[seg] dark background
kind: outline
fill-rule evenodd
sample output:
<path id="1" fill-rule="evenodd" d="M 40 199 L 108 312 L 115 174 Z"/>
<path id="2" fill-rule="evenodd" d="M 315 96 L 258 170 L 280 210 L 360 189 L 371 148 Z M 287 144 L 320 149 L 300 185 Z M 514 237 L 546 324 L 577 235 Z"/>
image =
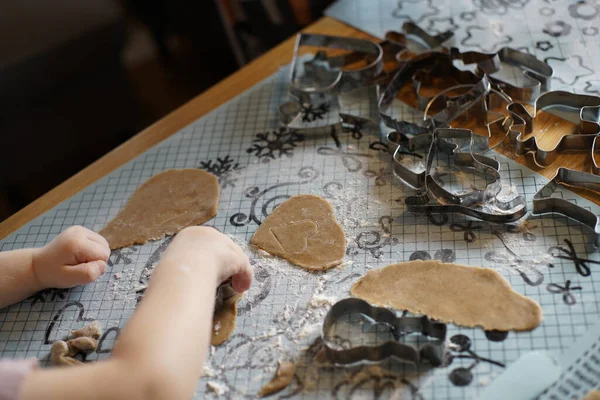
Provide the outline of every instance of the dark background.
<path id="1" fill-rule="evenodd" d="M 0 222 L 114 148 L 144 128 L 235 71 L 241 66 L 320 17 L 329 0 L 188 0 L 1 0 L 0 10 Z"/>

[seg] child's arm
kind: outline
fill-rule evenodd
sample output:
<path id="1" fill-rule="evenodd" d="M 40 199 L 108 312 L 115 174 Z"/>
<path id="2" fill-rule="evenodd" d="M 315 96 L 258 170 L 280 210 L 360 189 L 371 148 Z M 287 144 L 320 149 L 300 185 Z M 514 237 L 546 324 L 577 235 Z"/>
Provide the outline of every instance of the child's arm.
<path id="1" fill-rule="evenodd" d="M 17 250 L 0 253 L 0 308 L 4 307 L 22 300 L 40 290 L 51 287 L 66 288 L 91 282 L 103 274 L 106 269 L 106 261 L 110 255 L 109 245 L 103 237 L 83 227 L 75 226 L 67 229 L 42 248 Z"/>
<path id="2" fill-rule="evenodd" d="M 144 298 L 119 337 L 110 359 L 85 366 L 38 370 L 31 373 L 24 381 L 21 398 L 25 400 L 42 398 L 47 399 L 190 399 L 194 393 L 210 343 L 213 311 L 217 285 L 233 275 L 233 286 L 236 291 L 242 292 L 248 289 L 252 280 L 252 272 L 247 256 L 228 237 L 211 228 L 195 227 L 185 229 L 177 235 L 163 255 L 154 272 Z"/>

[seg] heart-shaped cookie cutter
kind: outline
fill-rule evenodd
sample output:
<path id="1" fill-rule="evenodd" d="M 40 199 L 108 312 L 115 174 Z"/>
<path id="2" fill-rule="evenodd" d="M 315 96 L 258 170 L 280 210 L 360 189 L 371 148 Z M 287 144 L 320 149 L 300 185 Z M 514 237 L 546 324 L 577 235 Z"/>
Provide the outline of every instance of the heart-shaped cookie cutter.
<path id="1" fill-rule="evenodd" d="M 355 298 L 346 298 L 335 303 L 325 317 L 322 327 L 322 338 L 326 356 L 333 364 L 351 364 L 364 361 L 377 362 L 393 356 L 405 362 L 416 364 L 428 363 L 435 367 L 443 364 L 445 353 L 447 325 L 443 323 L 432 320 L 426 317 L 398 317 L 395 312 L 389 309 L 372 306 L 366 301 Z M 384 323 L 390 327 L 395 340 L 386 342 L 379 345 L 371 346 L 364 345 L 346 348 L 340 346 L 333 341 L 329 335 L 338 320 L 344 316 L 353 313 L 363 314 L 378 323 Z M 426 343 L 414 345 L 400 341 L 402 337 L 409 334 L 421 334 L 429 339 Z"/>

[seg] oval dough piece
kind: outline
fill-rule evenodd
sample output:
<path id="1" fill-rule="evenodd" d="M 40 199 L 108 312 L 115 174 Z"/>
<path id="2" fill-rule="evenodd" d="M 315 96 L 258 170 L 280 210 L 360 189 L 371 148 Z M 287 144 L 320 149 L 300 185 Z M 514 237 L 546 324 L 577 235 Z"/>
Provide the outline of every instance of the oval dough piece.
<path id="1" fill-rule="evenodd" d="M 251 244 L 273 255 L 281 257 L 297 265 L 310 270 L 319 270 L 331 268 L 341 263 L 346 251 L 346 240 L 344 232 L 337 222 L 331 205 L 325 200 L 318 196 L 312 195 L 297 195 L 277 206 L 256 231 L 251 239 Z"/>
<path id="2" fill-rule="evenodd" d="M 211 343 L 212 345 L 217 346 L 229 339 L 235 329 L 237 314 L 237 304 L 241 297 L 241 293 L 234 296 L 223 301 L 223 303 L 216 307 L 213 316 L 213 327 Z"/>
<path id="3" fill-rule="evenodd" d="M 169 170 L 154 176 L 139 187 L 129 200 L 123 209 L 100 233 L 109 242 L 111 250 L 136 244 L 143 244 L 150 240 L 158 240 L 167 235 L 172 235 L 189 226 L 200 225 L 214 217 L 217 213 L 217 207 L 219 199 L 219 187 L 217 177 L 205 171 L 197 169 L 183 169 L 181 170 Z"/>
<path id="4" fill-rule="evenodd" d="M 414 313 L 424 314 L 433 319 L 468 327 L 480 326 L 487 330 L 514 331 L 530 331 L 542 322 L 542 310 L 536 302 L 512 290 L 510 283 L 494 270 L 441 262 L 416 260 L 390 265 L 383 268 L 370 271 L 352 286 L 351 293 L 355 296 L 375 305 L 410 311 Z"/>

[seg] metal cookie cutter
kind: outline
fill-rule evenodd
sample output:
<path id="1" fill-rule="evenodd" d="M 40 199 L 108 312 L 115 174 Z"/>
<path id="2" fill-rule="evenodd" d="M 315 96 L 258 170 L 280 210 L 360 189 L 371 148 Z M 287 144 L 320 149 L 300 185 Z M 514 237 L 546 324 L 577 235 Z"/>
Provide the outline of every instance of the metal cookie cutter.
<path id="1" fill-rule="evenodd" d="M 363 361 L 377 362 L 392 356 L 409 363 L 418 364 L 428 362 L 434 366 L 442 365 L 444 358 L 446 333 L 447 329 L 446 324 L 431 320 L 425 316 L 421 317 L 398 317 L 394 311 L 386 308 L 375 307 L 360 299 L 354 298 L 347 298 L 335 303 L 327 314 L 322 327 L 322 337 L 326 355 L 333 364 L 350 364 Z M 390 327 L 395 339 L 376 346 L 368 346 L 364 345 L 347 348 L 336 343 L 329 334 L 339 319 L 351 313 L 360 313 L 372 319 L 378 323 L 384 323 Z M 429 339 L 423 344 L 411 344 L 399 341 L 408 334 L 420 334 Z"/>
<path id="2" fill-rule="evenodd" d="M 560 187 L 575 187 L 594 191 L 600 193 L 600 177 L 589 173 L 569 169 L 560 167 L 557 171 L 556 176 L 536 193 L 533 199 L 533 209 L 532 214 L 539 215 L 550 213 L 558 213 L 577 221 L 593 230 L 595 235 L 594 243 L 595 247 L 600 247 L 600 217 L 591 211 L 577 205 L 562 198 L 555 197 L 551 197 L 554 192 Z"/>
<path id="3" fill-rule="evenodd" d="M 474 149 L 478 152 L 491 150 L 501 145 L 508 135 L 509 131 L 504 123 L 507 117 L 506 115 L 492 111 L 497 108 L 501 104 L 508 106 L 513 103 L 512 99 L 503 92 L 491 87 L 490 91 L 481 99 L 480 104 L 475 104 L 466 111 L 472 113 L 475 117 L 479 125 L 484 125 L 487 131 L 487 136 L 474 135 L 475 143 Z M 447 104 L 449 97 L 447 93 L 467 90 L 471 91 L 476 90 L 477 86 L 466 84 L 451 87 L 439 93 L 430 100 L 424 111 L 424 122 L 428 119 L 429 110 L 437 104 L 442 103 Z M 506 135 L 500 141 L 493 146 L 490 146 L 490 140 L 492 136 L 491 126 L 495 125 L 501 127 Z M 495 115 L 495 118 L 490 119 L 489 114 Z M 409 137 L 407 142 L 411 143 L 413 139 Z"/>
<path id="4" fill-rule="evenodd" d="M 420 135 L 427 132 L 431 133 L 434 129 L 447 126 L 455 119 L 473 107 L 481 102 L 490 91 L 491 87 L 489 80 L 485 76 L 466 93 L 456 98 L 446 100 L 444 109 L 432 117 L 428 117 L 424 116 L 425 120 L 422 124 L 417 125 L 404 121 L 400 121 L 392 117 L 389 112 L 397 93 L 414 75 L 418 71 L 438 60 L 448 57 L 441 53 L 430 53 L 420 56 L 409 62 L 399 70 L 385 90 L 380 98 L 378 106 L 381 119 L 385 126 L 401 134 L 408 129 L 410 135 Z"/>
<path id="5" fill-rule="evenodd" d="M 419 195 L 407 197 L 405 201 L 408 211 L 420 213 L 460 213 L 491 222 L 503 223 L 512 222 L 519 219 L 525 215 L 527 211 L 525 199 L 520 195 L 506 202 L 496 199 L 502 188 L 498 162 L 493 159 L 473 153 L 473 133 L 467 129 L 439 129 L 434 132 L 429 152 L 427 156 L 427 163 L 425 173 L 425 184 Z M 438 150 L 453 155 L 456 164 L 470 169 L 484 175 L 486 184 L 484 189 L 476 189 L 463 194 L 455 194 L 443 188 L 431 174 L 434 159 Z M 454 141 L 469 139 L 469 151 L 464 153 Z"/>
<path id="6" fill-rule="evenodd" d="M 375 79 L 383 70 L 383 51 L 380 45 L 372 41 L 353 38 L 301 33 L 297 37 L 294 50 L 289 82 L 289 89 L 292 95 L 302 103 L 311 103 L 311 96 L 325 93 L 334 94 L 343 89 L 348 90 L 367 85 Z M 373 56 L 371 61 L 363 68 L 350 70 L 341 70 L 347 61 L 344 55 L 329 57 L 322 51 L 317 52 L 313 59 L 305 62 L 301 62 L 300 47 L 307 46 L 351 51 Z M 351 57 L 353 62 L 355 57 Z"/>
<path id="7" fill-rule="evenodd" d="M 388 150 L 392 156 L 394 170 L 397 176 L 407 185 L 415 189 L 422 189 L 425 184 L 426 171 L 416 172 L 405 166 L 403 160 L 407 155 L 421 157 L 414 151 L 420 150 L 431 150 L 432 135 L 435 129 L 447 128 L 452 121 L 472 109 L 485 124 L 488 130 L 488 137 L 482 137 L 478 135 L 462 138 L 472 140 L 473 144 L 470 150 L 485 151 L 489 150 L 489 137 L 491 137 L 490 125 L 492 122 L 488 121 L 487 112 L 487 99 L 490 93 L 489 83 L 485 77 L 476 85 L 462 85 L 448 90 L 459 88 L 469 88 L 469 91 L 453 100 L 445 102 L 446 108 L 432 117 L 425 116 L 422 125 L 401 121 L 397 122 L 397 130 L 387 134 Z M 426 110 L 427 112 L 432 104 L 445 96 L 446 90 L 432 99 Z"/>
<path id="8" fill-rule="evenodd" d="M 443 49 L 443 43 L 451 39 L 454 35 L 452 31 L 446 31 L 433 36 L 412 22 L 408 21 L 402 25 L 402 32 L 390 31 L 386 32 L 385 37 L 386 41 L 398 45 L 404 49 L 396 54 L 397 61 L 404 62 L 416 55 L 426 52 L 439 51 Z"/>
<path id="9" fill-rule="evenodd" d="M 515 146 L 516 155 L 531 154 L 536 165 L 540 167 L 545 167 L 551 164 L 561 152 L 591 152 L 594 167 L 592 171 L 597 172 L 598 168 L 594 158 L 594 152 L 596 148 L 596 138 L 600 132 L 600 97 L 596 96 L 575 94 L 563 91 L 551 91 L 540 96 L 535 100 L 533 115 L 520 103 L 511 103 L 507 109 L 511 118 L 506 122 L 509 126 L 509 137 L 511 145 Z M 522 140 L 523 135 L 533 132 L 535 119 L 538 112 L 551 107 L 558 107 L 569 110 L 571 114 L 576 111 L 579 125 L 579 134 L 567 135 L 563 136 L 555 147 L 549 150 L 544 150 L 539 147 L 535 136 Z"/>
<path id="10" fill-rule="evenodd" d="M 488 75 L 491 81 L 495 83 L 500 89 L 513 98 L 527 102 L 531 102 L 535 99 L 543 92 L 550 90 L 551 80 L 553 74 L 553 70 L 550 65 L 527 53 L 509 47 L 505 47 L 499 50 L 497 54 L 502 64 L 520 69 L 522 82 L 519 82 L 519 76 L 511 77 L 518 82 L 512 83 L 508 82 L 507 78 L 510 78 L 511 68 L 499 68 L 497 63 L 486 60 L 477 62 L 477 67 L 476 72 L 480 75 Z"/>

